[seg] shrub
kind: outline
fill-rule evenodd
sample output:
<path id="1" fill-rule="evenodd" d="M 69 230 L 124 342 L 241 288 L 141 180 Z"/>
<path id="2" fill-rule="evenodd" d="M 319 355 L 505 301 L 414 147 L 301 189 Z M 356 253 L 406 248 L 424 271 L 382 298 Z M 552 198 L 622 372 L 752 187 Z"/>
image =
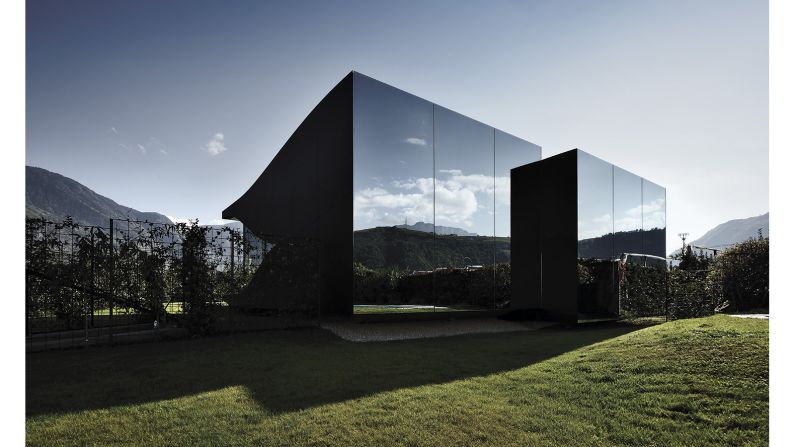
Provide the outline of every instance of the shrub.
<path id="1" fill-rule="evenodd" d="M 184 323 L 189 332 L 194 335 L 200 335 L 213 332 L 212 315 L 210 310 L 213 288 L 210 275 L 211 271 L 207 255 L 207 241 L 204 230 L 195 221 L 184 228 L 184 238 L 182 246 L 181 269 L 182 290 L 183 294 Z"/>
<path id="2" fill-rule="evenodd" d="M 730 310 L 737 311 L 765 308 L 769 307 L 769 238 L 761 238 L 754 240 L 748 240 L 724 251 L 717 256 L 707 275 L 707 286 L 711 295 L 727 301 Z"/>

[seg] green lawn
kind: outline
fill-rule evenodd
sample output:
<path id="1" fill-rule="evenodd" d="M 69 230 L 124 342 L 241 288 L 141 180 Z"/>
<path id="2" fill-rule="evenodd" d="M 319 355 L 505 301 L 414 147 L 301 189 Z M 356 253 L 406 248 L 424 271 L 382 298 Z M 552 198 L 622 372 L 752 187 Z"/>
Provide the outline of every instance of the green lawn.
<path id="1" fill-rule="evenodd" d="M 704 319 L 684 320 L 648 327 L 614 324 L 547 329 L 534 332 L 463 336 L 398 342 L 360 344 L 343 341 L 319 329 L 252 333 L 163 343 L 32 354 L 27 355 L 27 443 L 31 445 L 343 445 L 497 445 L 540 446 L 627 445 L 682 446 L 765 445 L 768 437 L 768 321 L 717 316 Z"/>

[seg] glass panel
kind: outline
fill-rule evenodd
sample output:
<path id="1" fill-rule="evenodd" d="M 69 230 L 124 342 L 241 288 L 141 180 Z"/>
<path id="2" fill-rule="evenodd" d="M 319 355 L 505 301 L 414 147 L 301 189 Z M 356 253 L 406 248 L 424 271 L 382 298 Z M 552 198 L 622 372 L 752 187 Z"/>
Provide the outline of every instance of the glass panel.
<path id="1" fill-rule="evenodd" d="M 578 151 L 578 250 L 580 258 L 612 259 L 613 254 L 613 192 L 612 165 L 608 163 L 582 151 Z"/>
<path id="2" fill-rule="evenodd" d="M 510 169 L 541 160 L 541 147 L 496 129 L 495 131 L 495 241 L 495 301 L 497 309 L 507 308 L 510 304 L 511 293 L 510 282 L 510 262 L 511 250 L 510 239 L 511 235 L 510 220 Z"/>
<path id="3" fill-rule="evenodd" d="M 494 309 L 494 129 L 443 107 L 435 106 L 434 126 L 435 174 L 436 271 L 434 276 L 436 305 L 438 309 L 447 310 Z"/>
<path id="4" fill-rule="evenodd" d="M 582 320 L 615 316 L 618 312 L 618 298 L 614 286 L 613 238 L 613 165 L 578 150 L 578 250 L 579 254 L 578 267 L 578 318 Z"/>
<path id="5" fill-rule="evenodd" d="M 662 257 L 666 257 L 666 190 L 662 187 L 644 179 L 642 180 L 643 196 L 642 223 L 643 233 L 643 241 L 644 253 Z"/>
<path id="6" fill-rule="evenodd" d="M 618 167 L 614 167 L 614 258 L 624 253 L 629 254 L 639 254 L 643 252 L 642 223 L 642 178 Z"/>
<path id="7" fill-rule="evenodd" d="M 365 76 L 354 73 L 354 229 L 354 313 L 433 311 L 433 169 L 433 105 L 429 102 Z"/>

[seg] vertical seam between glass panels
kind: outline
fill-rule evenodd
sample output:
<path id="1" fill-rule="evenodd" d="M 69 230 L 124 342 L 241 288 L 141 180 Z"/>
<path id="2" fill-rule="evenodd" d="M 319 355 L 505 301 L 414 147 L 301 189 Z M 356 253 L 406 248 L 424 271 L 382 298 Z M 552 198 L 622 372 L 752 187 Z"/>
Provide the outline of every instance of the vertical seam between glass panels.
<path id="1" fill-rule="evenodd" d="M 435 163 L 436 159 L 435 144 L 435 104 L 432 102 L 432 161 L 433 197 L 433 204 L 432 208 L 433 212 L 433 217 L 432 221 L 433 229 L 433 247 L 432 245 L 433 258 L 431 275 L 432 279 L 432 292 L 433 312 L 437 311 L 436 310 L 436 269 L 438 262 L 436 246 L 436 211 L 436 174 Z"/>

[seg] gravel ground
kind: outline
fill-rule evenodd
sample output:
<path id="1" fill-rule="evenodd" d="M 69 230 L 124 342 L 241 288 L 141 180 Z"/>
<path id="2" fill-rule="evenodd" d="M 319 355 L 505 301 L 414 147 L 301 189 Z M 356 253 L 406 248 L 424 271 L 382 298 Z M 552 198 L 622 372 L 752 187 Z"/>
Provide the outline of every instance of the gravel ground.
<path id="1" fill-rule="evenodd" d="M 441 320 L 363 323 L 358 323 L 348 320 L 335 320 L 322 322 L 320 326 L 349 341 L 360 342 L 371 342 L 401 340 L 450 336 L 479 333 L 493 333 L 519 331 L 529 331 L 551 326 L 556 323 L 535 321 L 519 322 L 507 321 L 494 318 L 468 318 L 457 320 Z"/>

